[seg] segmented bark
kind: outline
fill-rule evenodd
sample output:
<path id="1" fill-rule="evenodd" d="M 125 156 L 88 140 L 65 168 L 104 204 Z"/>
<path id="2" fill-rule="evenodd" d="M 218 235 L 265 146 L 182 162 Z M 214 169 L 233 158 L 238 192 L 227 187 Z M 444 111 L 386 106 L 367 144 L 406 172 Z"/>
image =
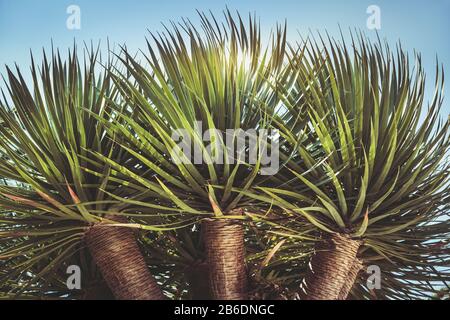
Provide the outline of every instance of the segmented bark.
<path id="1" fill-rule="evenodd" d="M 204 242 L 209 270 L 209 285 L 212 299 L 221 300 L 243 300 L 247 298 L 247 278 L 245 260 L 244 235 L 244 229 L 241 223 L 234 222 L 229 220 L 211 220 L 203 221 L 202 228 L 204 235 Z"/>
<path id="2" fill-rule="evenodd" d="M 339 300 L 346 300 L 354 285 L 359 273 L 363 267 L 362 261 L 360 259 L 356 258 L 355 259 L 349 272 L 346 279 L 344 284 L 339 294 L 338 299 Z"/>
<path id="3" fill-rule="evenodd" d="M 342 234 L 331 234 L 325 239 L 317 244 L 315 248 L 315 252 L 310 263 L 310 267 L 302 284 L 301 293 L 302 299 L 309 300 L 337 300 L 345 283 L 356 256 L 361 243 L 359 240 L 352 240 L 348 235 Z"/>
<path id="4" fill-rule="evenodd" d="M 96 224 L 89 229 L 85 236 L 85 240 L 93 258 L 100 270 L 104 279 L 117 300 L 160 300 L 165 298 L 160 288 L 151 274 L 140 251 L 133 232 L 130 228 L 109 226 L 105 224 Z M 111 219 L 122 223 L 127 222 L 126 219 L 122 219 L 109 217 Z"/>

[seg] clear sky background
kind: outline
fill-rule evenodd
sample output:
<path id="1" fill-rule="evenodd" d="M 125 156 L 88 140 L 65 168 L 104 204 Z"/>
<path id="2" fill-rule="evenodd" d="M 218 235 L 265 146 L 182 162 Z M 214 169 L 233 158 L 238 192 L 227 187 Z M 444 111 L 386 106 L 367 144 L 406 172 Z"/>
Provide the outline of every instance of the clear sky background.
<path id="1" fill-rule="evenodd" d="M 381 28 L 378 32 L 382 38 L 386 38 L 392 46 L 399 40 L 408 51 L 416 50 L 422 53 L 423 60 L 428 76 L 428 96 L 430 96 L 434 79 L 436 54 L 448 74 L 450 74 L 450 0 L 280 0 L 218 0 L 157 0 L 69 0 L 0 0 L 0 72 L 4 74 L 5 66 L 17 63 L 24 72 L 30 64 L 29 49 L 38 54 L 43 48 L 49 49 L 52 39 L 55 47 L 66 49 L 71 46 L 74 40 L 81 45 L 84 41 L 97 43 L 100 39 L 105 45 L 107 37 L 112 45 L 126 43 L 129 49 L 145 48 L 145 38 L 148 34 L 147 29 L 151 31 L 162 31 L 162 23 L 181 21 L 182 16 L 189 18 L 194 22 L 198 21 L 195 9 L 206 11 L 210 10 L 218 16 L 227 6 L 231 10 L 238 10 L 243 16 L 249 12 L 254 13 L 260 18 L 263 31 L 268 31 L 278 22 L 288 21 L 289 39 L 293 41 L 298 38 L 298 34 L 307 35 L 309 29 L 322 31 L 327 30 L 331 35 L 339 36 L 339 24 L 342 29 L 355 28 L 363 30 L 371 37 L 375 37 L 375 31 L 367 29 L 366 22 L 369 15 L 366 11 L 369 5 L 378 5 L 381 10 Z M 81 10 L 81 30 L 69 30 L 66 26 L 66 21 L 69 16 L 66 11 L 69 5 L 78 5 Z M 446 98 L 443 113 L 446 118 L 450 113 L 450 101 Z M 447 83 L 446 90 L 450 89 Z"/>

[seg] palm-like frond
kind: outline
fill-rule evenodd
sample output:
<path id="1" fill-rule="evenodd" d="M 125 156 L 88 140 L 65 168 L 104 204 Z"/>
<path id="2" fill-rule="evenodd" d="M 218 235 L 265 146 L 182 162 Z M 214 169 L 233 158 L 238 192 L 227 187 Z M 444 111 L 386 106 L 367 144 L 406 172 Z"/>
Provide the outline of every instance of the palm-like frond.
<path id="1" fill-rule="evenodd" d="M 155 172 L 156 176 L 148 180 L 143 179 L 127 167 L 127 173 L 133 183 L 140 184 L 153 191 L 162 199 L 171 201 L 183 212 L 195 214 L 208 213 L 223 214 L 235 208 L 243 196 L 232 192 L 233 187 L 248 189 L 256 179 L 261 168 L 259 161 L 251 165 L 244 159 L 240 161 L 216 163 L 210 156 L 215 152 L 227 155 L 225 140 L 227 129 L 267 129 L 268 115 L 275 112 L 280 102 L 277 91 L 273 87 L 275 83 L 288 75 L 283 68 L 285 41 L 285 31 L 279 28 L 274 36 L 272 46 L 265 48 L 262 43 L 258 24 L 250 17 L 247 26 L 238 16 L 238 22 L 226 11 L 226 24 L 220 25 L 212 15 L 210 19 L 201 13 L 202 31 L 197 30 L 188 20 L 179 27 L 175 26 L 164 35 L 152 36 L 154 43 L 148 45 L 149 53 L 144 57 L 150 68 L 145 67 L 126 52 L 122 59 L 128 73 L 119 73 L 114 78 L 126 101 L 127 108 L 122 108 L 117 117 L 127 123 L 127 128 L 112 123 L 107 125 L 117 141 L 140 161 L 144 167 Z M 200 164 L 187 155 L 180 155 L 180 161 L 173 161 L 174 151 L 178 142 L 172 139 L 172 134 L 181 128 L 192 141 L 192 150 L 213 150 Z M 123 169 L 120 163 L 100 157 L 118 171 Z M 208 130 L 215 130 L 205 142 L 202 133 Z"/>
<path id="2" fill-rule="evenodd" d="M 111 197 L 110 193 L 120 196 L 130 192 L 117 180 L 121 177 L 111 178 L 111 167 L 101 164 L 91 153 L 95 151 L 123 163 L 132 164 L 133 160 L 109 138 L 96 117 L 107 119 L 110 102 L 115 100 L 116 91 L 112 86 L 107 70 L 99 71 L 97 51 L 88 52 L 83 65 L 78 61 L 76 47 L 64 63 L 59 53 L 53 53 L 50 62 L 45 53 L 39 70 L 33 60 L 31 70 L 32 86 L 28 86 L 19 69 L 14 73 L 11 69 L 7 69 L 6 91 L 0 104 L 0 175 L 5 179 L 0 188 L 1 227 L 0 256 L 3 271 L 1 283 L 13 277 L 22 284 L 22 290 L 32 283 L 17 280 L 22 276 L 32 281 L 39 281 L 40 277 L 56 269 L 76 251 L 89 225 L 100 220 L 105 213 L 120 215 L 126 206 Z M 29 270 L 34 270 L 35 277 L 26 276 Z M 41 261 L 53 261 L 47 265 Z M 102 176 L 94 173 L 102 171 Z"/>
<path id="3" fill-rule="evenodd" d="M 416 55 L 413 70 L 408 57 L 399 45 L 396 54 L 392 53 L 387 45 L 372 44 L 362 34 L 351 42 L 352 52 L 345 43 L 332 40 L 308 41 L 308 48 L 293 49 L 290 60 L 292 68 L 299 72 L 293 92 L 286 99 L 287 114 L 280 119 L 288 147 L 299 156 L 290 158 L 292 162 L 279 178 L 280 187 L 261 187 L 262 198 L 287 210 L 288 215 L 311 223 L 319 232 L 350 234 L 365 241 L 360 253 L 366 264 L 375 264 L 381 267 L 384 283 L 383 290 L 369 293 L 364 284 L 354 292 L 360 297 L 399 298 L 424 298 L 433 287 L 432 282 L 448 281 L 448 252 L 449 222 L 448 218 L 449 180 L 449 120 L 439 120 L 442 103 L 443 74 L 436 70 L 435 93 L 426 110 L 423 106 L 425 95 L 425 78 L 420 56 Z M 299 131 L 294 122 L 305 118 L 305 111 L 309 122 L 307 128 Z"/>
<path id="4" fill-rule="evenodd" d="M 362 259 L 364 265 L 379 265 L 383 277 L 381 290 L 368 290 L 364 273 L 357 275 L 350 297 L 361 299 L 424 299 L 441 290 L 450 280 L 449 231 L 449 120 L 440 119 L 445 75 L 436 67 L 435 94 L 425 109 L 425 78 L 420 55 L 414 55 L 414 67 L 400 45 L 394 53 L 380 41 L 374 45 L 362 35 L 352 37 L 351 46 L 328 37 L 303 41 L 286 53 L 286 29 L 279 26 L 271 37 L 269 46 L 264 46 L 257 21 L 250 15 L 247 23 L 226 10 L 224 23 L 200 13 L 201 29 L 186 20 L 161 34 L 152 34 L 143 63 L 125 50 L 118 56 L 124 71 L 108 61 L 100 73 L 97 52 L 90 52 L 82 65 L 73 49 L 66 63 L 55 53 L 38 68 L 32 61 L 30 87 L 19 70 L 7 69 L 6 89 L 0 100 L 0 232 L 0 298 L 86 298 L 86 292 L 105 285 L 82 240 L 98 239 L 91 230 L 103 230 L 100 222 L 141 229 L 136 235 L 144 253 L 139 270 L 150 269 L 168 297 L 178 299 L 199 297 L 209 288 L 198 287 L 206 272 L 205 259 L 211 271 L 224 274 L 222 259 L 247 268 L 233 269 L 226 275 L 237 289 L 234 297 L 259 299 L 304 297 L 297 289 L 309 282 L 309 265 L 326 262 L 320 251 L 342 252 L 339 245 L 346 241 L 352 245 L 345 268 Z M 227 132 L 231 130 L 279 130 L 268 134 L 269 141 L 279 141 L 281 169 L 273 176 L 265 177 L 260 174 L 264 166 L 260 144 L 255 163 L 232 154 L 250 150 L 228 150 L 231 140 L 235 146 L 240 138 Z M 67 265 L 83 265 L 83 291 L 69 291 L 65 285 Z M 202 153 L 202 160 L 176 151 L 187 136 L 192 150 Z M 227 253 L 221 246 L 224 239 L 233 243 Z M 163 297 L 149 277 L 156 298 Z M 349 278 L 349 269 L 335 268 Z M 215 250 L 222 255 L 215 266 Z M 248 275 L 251 279 L 248 289 L 243 283 Z M 122 222 L 122 216 L 132 219 L 132 224 Z M 127 233 L 127 240 L 135 241 L 134 234 Z M 173 138 L 178 129 L 185 136 Z M 322 250 L 323 242 L 335 244 Z"/>
<path id="5" fill-rule="evenodd" d="M 263 152 L 270 148 L 265 147 L 274 136 L 270 132 L 261 133 L 261 129 L 268 129 L 269 116 L 276 112 L 280 102 L 278 91 L 274 88 L 279 80 L 287 83 L 291 79 L 283 64 L 286 39 L 285 30 L 279 27 L 272 37 L 272 46 L 263 47 L 258 25 L 250 15 L 247 26 L 238 14 L 237 20 L 226 10 L 224 24 L 220 24 L 213 15 L 209 18 L 200 13 L 202 28 L 198 31 L 189 20 L 159 35 L 152 35 L 152 43 L 148 42 L 148 54 L 143 56 L 150 67 L 145 67 L 125 51 L 122 60 L 127 72 L 116 72 L 113 78 L 124 99 L 124 107 L 119 105 L 115 114 L 118 120 L 126 122 L 125 126 L 104 122 L 112 137 L 141 163 L 142 167 L 154 173 L 150 178 L 140 176 L 131 168 L 103 156 L 98 157 L 119 172 L 128 175 L 130 181 L 142 185 L 156 195 L 152 205 L 131 199 L 119 199 L 126 203 L 132 201 L 145 207 L 153 207 L 156 212 L 182 212 L 191 216 L 194 221 L 200 218 L 220 218 L 214 221 L 203 220 L 202 229 L 208 266 L 211 295 L 217 299 L 245 299 L 247 294 L 244 248 L 244 232 L 242 224 L 235 222 L 246 218 L 244 208 L 247 203 L 243 196 L 244 192 L 261 180 Z M 247 148 L 246 136 L 254 143 Z"/>
<path id="6" fill-rule="evenodd" d="M 54 256 L 49 256 L 43 257 L 27 269 L 26 274 L 15 277 L 10 274 L 6 275 L 10 270 L 2 270 L 3 276 L 7 279 L 1 290 L 0 299 L 15 299 L 28 300 L 26 299 L 57 300 L 63 299 L 72 300 L 74 299 L 79 300 L 86 299 L 98 300 L 113 299 L 113 296 L 86 248 L 80 243 L 73 254 L 64 258 L 61 262 L 52 267 L 52 272 L 42 273 L 42 270 L 48 266 L 55 263 Z M 67 280 L 69 275 L 67 272 L 69 266 L 78 266 L 82 270 L 81 277 L 81 289 L 69 289 L 67 285 Z M 27 287 L 23 289 L 23 283 L 30 283 Z"/>

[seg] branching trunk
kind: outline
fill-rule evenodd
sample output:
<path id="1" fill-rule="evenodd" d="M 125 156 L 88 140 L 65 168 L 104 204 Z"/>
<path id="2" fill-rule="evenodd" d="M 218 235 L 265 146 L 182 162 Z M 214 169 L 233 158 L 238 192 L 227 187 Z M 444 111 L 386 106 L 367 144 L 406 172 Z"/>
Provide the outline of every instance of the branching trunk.
<path id="1" fill-rule="evenodd" d="M 202 225 L 207 261 L 209 268 L 209 285 L 212 299 L 221 300 L 245 300 L 247 297 L 247 277 L 245 261 L 244 230 L 242 224 L 226 220 L 206 220 Z"/>
<path id="2" fill-rule="evenodd" d="M 356 280 L 360 271 L 362 270 L 363 266 L 362 262 L 360 259 L 356 258 L 355 259 L 349 272 L 346 279 L 344 284 L 339 294 L 338 299 L 339 300 L 346 300 L 353 287 Z"/>
<path id="3" fill-rule="evenodd" d="M 98 224 L 91 227 L 87 233 L 85 238 L 89 249 L 93 258 L 100 270 L 104 279 L 116 298 L 120 300 L 157 300 L 164 299 L 164 295 L 153 277 L 149 271 L 142 254 L 140 251 L 133 232 L 130 228 L 109 226 L 105 224 Z M 116 221 L 125 222 L 121 219 L 108 217 Z"/>
<path id="4" fill-rule="evenodd" d="M 316 245 L 315 252 L 311 260 L 310 267 L 304 280 L 302 286 L 301 295 L 304 300 L 337 300 L 346 281 L 353 264 L 356 258 L 357 252 L 361 244 L 359 240 L 352 240 L 348 235 L 340 234 L 331 234 L 325 240 L 320 242 Z"/>

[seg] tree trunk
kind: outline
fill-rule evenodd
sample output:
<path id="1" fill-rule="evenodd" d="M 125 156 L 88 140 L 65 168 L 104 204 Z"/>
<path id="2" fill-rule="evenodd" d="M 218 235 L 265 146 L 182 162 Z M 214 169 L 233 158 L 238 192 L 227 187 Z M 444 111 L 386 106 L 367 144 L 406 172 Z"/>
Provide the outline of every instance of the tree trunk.
<path id="1" fill-rule="evenodd" d="M 96 224 L 89 229 L 85 237 L 88 247 L 93 258 L 100 270 L 104 279 L 108 285 L 115 297 L 120 300 L 159 300 L 164 299 L 164 295 L 153 277 L 149 271 L 135 238 L 133 231 L 129 228 L 125 227 L 115 227 L 104 224 Z M 108 217 L 109 219 L 117 221 L 121 223 L 127 223 L 126 219 L 115 217 Z"/>
<path id="2" fill-rule="evenodd" d="M 301 297 L 306 300 L 337 300 L 346 281 L 356 256 L 361 243 L 359 240 L 352 240 L 349 235 L 341 234 L 329 234 L 327 238 L 317 244 L 315 248 L 315 252 L 311 260 L 310 267 L 302 284 Z"/>
<path id="3" fill-rule="evenodd" d="M 225 220 L 205 220 L 202 225 L 207 262 L 209 267 L 209 286 L 212 299 L 219 300 L 243 300 L 247 299 L 247 277 L 245 261 L 244 229 L 241 223 Z"/>
<path id="4" fill-rule="evenodd" d="M 200 263 L 193 266 L 187 270 L 187 276 L 190 286 L 191 300 L 210 300 L 211 297 L 208 280 L 209 271 L 207 263 Z"/>
<path id="5" fill-rule="evenodd" d="M 114 296 L 106 283 L 103 282 L 89 287 L 85 290 L 85 295 L 81 298 L 84 300 L 114 300 Z"/>
<path id="6" fill-rule="evenodd" d="M 350 270 L 348 274 L 345 282 L 339 294 L 338 299 L 339 300 L 346 300 L 357 278 L 359 273 L 363 267 L 362 261 L 360 259 L 356 258 L 355 259 Z"/>

